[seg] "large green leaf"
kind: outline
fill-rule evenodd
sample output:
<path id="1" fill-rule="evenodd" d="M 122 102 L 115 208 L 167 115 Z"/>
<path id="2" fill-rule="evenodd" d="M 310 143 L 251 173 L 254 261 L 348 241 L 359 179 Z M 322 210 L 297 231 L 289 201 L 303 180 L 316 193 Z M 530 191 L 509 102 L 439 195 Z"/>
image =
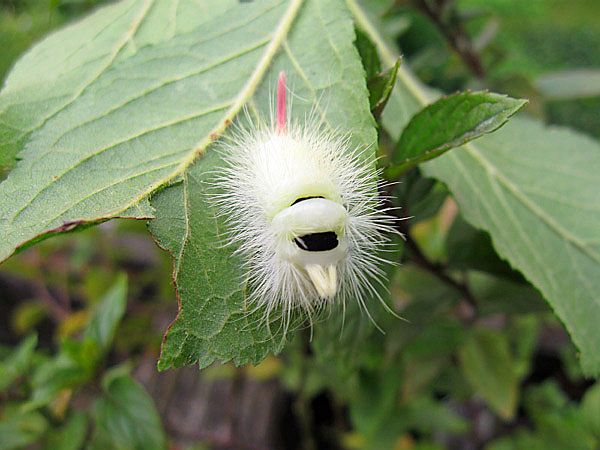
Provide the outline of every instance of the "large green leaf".
<path id="1" fill-rule="evenodd" d="M 211 175 L 222 163 L 222 152 L 209 150 L 184 173 L 182 181 L 163 190 L 153 197 L 152 204 L 156 211 L 156 219 L 152 221 L 150 227 L 159 244 L 174 256 L 174 273 L 180 304 L 178 317 L 166 335 L 159 364 L 160 369 L 198 362 L 203 367 L 217 360 L 232 360 L 237 364 L 260 361 L 267 353 L 280 350 L 285 340 L 276 324 L 267 329 L 262 318 L 262 310 L 248 315 L 248 306 L 244 301 L 244 282 L 240 258 L 231 255 L 232 249 L 223 247 L 224 224 L 217 218 L 210 199 Z M 248 91 L 244 101 L 253 111 L 267 118 L 271 107 L 269 98 L 279 70 L 286 70 L 289 82 L 294 94 L 293 118 L 300 120 L 315 107 L 326 125 L 344 132 L 352 132 L 352 145 L 371 148 L 369 157 L 374 159 L 376 134 L 370 111 L 363 67 L 353 42 L 355 37 L 351 18 L 342 0 L 311 0 L 304 3 L 291 24 L 280 52 L 269 56 L 270 66 L 257 82 L 256 91 Z"/>
<path id="2" fill-rule="evenodd" d="M 158 187 L 182 173 L 223 130 L 252 95 L 263 78 L 275 54 L 285 42 L 302 5 L 300 0 L 264 0 L 245 4 L 234 0 L 177 1 L 163 0 L 125 0 L 101 9 L 87 18 L 52 35 L 33 48 L 18 62 L 9 76 L 0 97 L 0 164 L 10 166 L 18 153 L 19 162 L 0 186 L 0 260 L 5 259 L 19 247 L 48 233 L 66 231 L 78 225 L 126 215 L 140 218 L 152 216 L 149 207 L 128 210 Z M 344 64 L 330 64 L 332 72 L 339 70 Z M 324 66 L 337 59 L 319 61 Z M 306 50 L 301 47 L 299 58 Z"/>
<path id="3" fill-rule="evenodd" d="M 581 353 L 581 362 L 585 373 L 600 374 L 600 294 L 600 175 L 600 146 L 596 141 L 566 129 L 550 128 L 530 119 L 516 118 L 502 129 L 423 165 L 424 172 L 446 183 L 457 200 L 463 214 L 470 223 L 488 232 L 498 253 L 538 288 L 564 323 Z M 392 136 L 397 137 L 411 115 L 434 99 L 436 94 L 421 85 L 404 67 L 398 73 L 399 82 L 383 116 L 384 125 Z M 364 29 L 378 47 L 384 64 L 391 67 L 397 57 L 392 48 L 379 33 L 376 25 L 355 0 L 346 0 L 359 26 Z"/>
<path id="4" fill-rule="evenodd" d="M 458 155 L 451 155 L 441 163 L 434 162 L 426 168 L 425 172 L 446 182 L 456 197 L 467 220 L 490 233 L 497 251 L 526 276 L 543 294 L 564 322 L 581 352 L 584 371 L 598 374 L 600 370 L 600 331 L 597 325 L 600 320 L 600 201 L 598 194 L 600 190 L 600 145 L 595 141 L 567 130 L 549 129 L 535 121 L 523 119 L 510 124 L 504 129 L 482 142 L 478 148 L 468 147 Z"/>

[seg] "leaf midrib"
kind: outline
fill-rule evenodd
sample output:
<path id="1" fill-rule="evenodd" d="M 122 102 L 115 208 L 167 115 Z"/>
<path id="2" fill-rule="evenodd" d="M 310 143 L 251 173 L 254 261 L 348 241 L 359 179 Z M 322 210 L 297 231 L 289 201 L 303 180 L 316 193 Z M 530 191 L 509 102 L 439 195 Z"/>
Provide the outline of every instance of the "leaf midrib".
<path id="1" fill-rule="evenodd" d="M 84 126 L 104 118 L 110 114 L 139 99 L 173 83 L 185 80 L 193 76 L 199 75 L 220 65 L 231 61 L 243 55 L 252 50 L 255 50 L 267 44 L 271 41 L 271 35 L 247 46 L 242 50 L 238 50 L 234 53 L 226 55 L 216 61 L 204 66 L 182 74 L 161 80 L 155 85 L 144 90 L 137 95 L 129 98 L 122 102 L 108 109 L 101 114 L 81 123 L 76 126 L 65 131 L 53 141 L 52 147 L 70 133 Z M 222 30 L 217 33 L 211 35 L 207 38 L 195 42 L 194 45 L 203 44 L 217 39 L 239 29 L 247 26 L 256 20 L 262 17 L 280 4 L 274 4 L 272 7 L 264 9 L 258 14 L 248 17 L 243 23 L 239 23 L 232 27 Z"/>
<path id="2" fill-rule="evenodd" d="M 472 157 L 483 167 L 490 178 L 495 178 L 521 203 L 530 210 L 543 222 L 566 240 L 570 242 L 588 257 L 600 265 L 600 254 L 594 252 L 575 236 L 561 226 L 541 208 L 531 201 L 530 198 L 505 176 L 502 172 L 498 171 L 488 159 L 483 156 L 482 152 L 477 151 L 476 147 L 471 145 L 466 145 L 467 149 Z"/>
<path id="3" fill-rule="evenodd" d="M 176 172 L 173 177 L 183 174 L 186 168 L 198 157 L 202 155 L 207 147 L 216 137 L 221 136 L 241 109 L 250 99 L 258 87 L 266 71 L 277 51 L 283 44 L 291 26 L 304 0 L 292 0 L 291 4 L 283 15 L 274 33 L 270 42 L 245 86 L 242 89 L 226 113 L 222 121 L 208 133 L 206 137 L 193 149 L 190 156 L 183 161 L 178 168 L 179 172 Z M 184 236 L 179 254 L 176 259 L 175 276 L 179 273 L 179 266 L 190 235 L 189 214 L 189 205 L 187 191 L 187 177 L 184 181 L 184 191 L 185 199 L 184 203 L 186 220 Z M 140 199 L 145 198 L 144 194 Z"/>

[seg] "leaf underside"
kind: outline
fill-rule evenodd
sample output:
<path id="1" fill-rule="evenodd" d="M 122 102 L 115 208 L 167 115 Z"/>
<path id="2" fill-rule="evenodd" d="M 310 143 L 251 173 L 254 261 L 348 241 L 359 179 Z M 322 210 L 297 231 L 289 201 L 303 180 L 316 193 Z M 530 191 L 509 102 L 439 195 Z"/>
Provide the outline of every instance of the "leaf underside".
<path id="1" fill-rule="evenodd" d="M 600 299 L 600 179 L 600 143 L 570 130 L 546 126 L 535 120 L 517 117 L 497 132 L 479 139 L 423 165 L 425 174 L 445 182 L 458 202 L 462 213 L 471 224 L 488 232 L 498 253 L 540 290 L 564 324 L 581 353 L 581 361 L 584 371 L 591 376 L 600 374 Z M 397 86 L 383 115 L 384 128 L 396 139 L 411 116 L 436 98 L 437 94 L 423 86 L 404 67 L 399 70 Z M 346 0 L 357 22 L 378 45 L 384 64 L 390 67 L 395 61 L 395 53 L 378 32 L 374 22 L 355 0 Z"/>

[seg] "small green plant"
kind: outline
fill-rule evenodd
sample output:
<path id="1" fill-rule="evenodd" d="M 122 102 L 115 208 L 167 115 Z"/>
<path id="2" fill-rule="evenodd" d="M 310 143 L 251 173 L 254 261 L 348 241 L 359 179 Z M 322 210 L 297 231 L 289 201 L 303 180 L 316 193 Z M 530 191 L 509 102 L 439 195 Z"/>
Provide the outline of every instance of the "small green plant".
<path id="1" fill-rule="evenodd" d="M 4 353 L 0 363 L 0 394 L 3 400 L 2 415 L 0 422 L 0 447 L 4 450 L 23 448 L 31 444 L 38 444 L 44 449 L 61 450 L 81 448 L 85 442 L 88 449 L 166 449 L 165 437 L 159 417 L 152 400 L 142 387 L 130 376 L 127 363 L 105 369 L 104 361 L 125 310 L 127 289 L 127 278 L 122 274 L 114 284 L 99 301 L 81 334 L 80 339 L 66 338 L 62 341 L 56 354 L 52 354 L 36 349 L 37 337 L 33 335 L 25 339 L 15 348 Z M 79 408 L 74 408 L 72 400 L 76 396 L 80 397 Z"/>

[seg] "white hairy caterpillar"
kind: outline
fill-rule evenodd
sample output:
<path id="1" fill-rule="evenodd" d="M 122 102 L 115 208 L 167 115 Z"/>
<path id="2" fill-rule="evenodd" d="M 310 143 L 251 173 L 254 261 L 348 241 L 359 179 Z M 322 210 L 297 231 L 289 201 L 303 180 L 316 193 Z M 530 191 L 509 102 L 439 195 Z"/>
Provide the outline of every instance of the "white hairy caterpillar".
<path id="1" fill-rule="evenodd" d="M 306 313 L 310 319 L 325 306 L 354 299 L 369 316 L 365 299 L 376 296 L 385 305 L 374 285 L 386 277 L 381 265 L 387 261 L 379 256 L 380 251 L 390 242 L 389 233 L 394 233 L 393 220 L 378 194 L 378 172 L 361 154 L 364 149 L 349 149 L 349 137 L 327 130 L 324 126 L 311 119 L 302 124 L 294 122 L 287 116 L 285 75 L 282 71 L 278 80 L 275 117 L 270 125 L 242 127 L 225 144 L 225 167 L 216 177 L 214 182 L 220 193 L 216 195 L 219 212 L 226 220 L 228 242 L 237 246 L 237 251 L 243 256 L 247 281 L 250 288 L 249 301 L 258 308 L 264 308 L 267 320 L 274 311 L 280 312 L 287 330 L 292 313 L 297 310 Z"/>

